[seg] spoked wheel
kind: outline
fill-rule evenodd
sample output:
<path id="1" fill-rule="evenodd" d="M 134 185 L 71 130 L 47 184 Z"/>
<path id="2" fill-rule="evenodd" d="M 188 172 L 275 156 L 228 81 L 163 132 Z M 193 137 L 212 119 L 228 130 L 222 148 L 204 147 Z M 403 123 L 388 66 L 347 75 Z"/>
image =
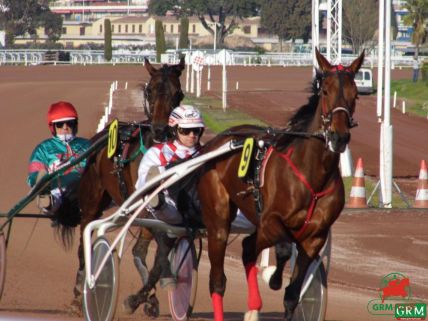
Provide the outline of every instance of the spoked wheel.
<path id="1" fill-rule="evenodd" d="M 3 232 L 0 232 L 0 300 L 1 298 L 3 293 L 5 280 L 6 268 L 6 243 L 5 236 Z"/>
<path id="2" fill-rule="evenodd" d="M 193 309 L 196 296 L 197 286 L 197 267 L 198 263 L 194 243 L 184 237 L 179 239 L 172 252 L 170 259 L 172 272 L 176 278 L 176 288 L 168 291 L 169 304 L 171 316 L 176 321 L 183 321 L 189 318 Z"/>
<path id="3" fill-rule="evenodd" d="M 85 320 L 90 321 L 111 321 L 114 317 L 118 295 L 119 273 L 119 263 L 116 251 L 114 251 L 107 256 L 107 260 L 101 272 L 92 289 L 89 288 L 85 279 L 83 295 L 83 308 Z M 105 237 L 98 237 L 93 245 L 93 252 L 91 260 L 91 273 L 96 273 L 104 258 L 110 249 L 110 245 L 108 241 Z"/>
<path id="4" fill-rule="evenodd" d="M 314 273 L 313 279 L 295 310 L 293 317 L 293 321 L 323 321 L 325 317 L 327 304 L 327 278 L 325 269 L 322 261 Z M 308 273 L 303 284 L 302 291 L 308 277 L 311 269 L 308 269 Z M 317 264 L 316 260 L 311 264 Z"/>

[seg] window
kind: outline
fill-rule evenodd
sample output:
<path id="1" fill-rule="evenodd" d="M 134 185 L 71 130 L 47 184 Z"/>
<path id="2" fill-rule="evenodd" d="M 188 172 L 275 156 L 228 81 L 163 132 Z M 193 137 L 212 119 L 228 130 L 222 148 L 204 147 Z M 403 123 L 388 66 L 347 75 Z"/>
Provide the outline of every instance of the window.
<path id="1" fill-rule="evenodd" d="M 178 25 L 178 33 L 181 33 L 181 25 Z"/>
<path id="2" fill-rule="evenodd" d="M 99 33 L 103 33 L 103 28 L 102 24 L 100 24 L 99 29 Z"/>
<path id="3" fill-rule="evenodd" d="M 63 35 L 67 34 L 67 28 L 65 27 L 62 28 L 62 33 Z"/>
<path id="4" fill-rule="evenodd" d="M 142 26 L 140 23 L 139 28 L 139 33 L 142 33 Z"/>
<path id="5" fill-rule="evenodd" d="M 246 26 L 243 27 L 243 30 L 244 34 L 250 34 L 251 32 L 251 26 L 246 25 Z"/>
<path id="6" fill-rule="evenodd" d="M 85 27 L 80 27 L 80 34 L 81 36 L 85 35 Z"/>
<path id="7" fill-rule="evenodd" d="M 135 25 L 132 25 L 132 33 L 135 33 Z"/>
<path id="8" fill-rule="evenodd" d="M 125 33 L 128 33 L 128 25 L 125 25 Z"/>
<path id="9" fill-rule="evenodd" d="M 118 33 L 121 33 L 121 25 L 118 25 Z"/>
<path id="10" fill-rule="evenodd" d="M 171 24 L 170 27 L 170 33 L 174 33 L 174 25 Z"/>
<path id="11" fill-rule="evenodd" d="M 113 34 L 115 31 L 115 25 L 112 25 L 111 28 Z"/>
<path id="12" fill-rule="evenodd" d="M 196 25 L 194 24 L 192 24 L 192 33 L 196 33 Z"/>

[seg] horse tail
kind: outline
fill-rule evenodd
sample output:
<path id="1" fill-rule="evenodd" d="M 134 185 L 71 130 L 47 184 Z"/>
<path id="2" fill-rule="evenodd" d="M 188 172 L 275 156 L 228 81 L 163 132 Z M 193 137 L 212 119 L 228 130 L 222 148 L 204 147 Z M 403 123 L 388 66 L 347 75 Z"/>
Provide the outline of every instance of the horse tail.
<path id="1" fill-rule="evenodd" d="M 61 241 L 63 245 L 66 250 L 70 249 L 73 243 L 74 237 L 74 228 L 81 223 L 81 214 L 80 209 L 78 205 L 78 201 L 76 197 L 72 197 L 71 198 L 69 194 L 68 197 L 64 197 L 61 205 L 55 213 L 53 220 L 53 224 L 55 228 L 55 233 Z"/>
<path id="2" fill-rule="evenodd" d="M 67 226 L 59 224 L 57 224 L 54 228 L 54 232 L 56 239 L 60 240 L 60 242 L 63 246 L 66 251 L 70 250 L 72 247 L 74 239 L 74 231 L 75 231 L 74 227 Z"/>

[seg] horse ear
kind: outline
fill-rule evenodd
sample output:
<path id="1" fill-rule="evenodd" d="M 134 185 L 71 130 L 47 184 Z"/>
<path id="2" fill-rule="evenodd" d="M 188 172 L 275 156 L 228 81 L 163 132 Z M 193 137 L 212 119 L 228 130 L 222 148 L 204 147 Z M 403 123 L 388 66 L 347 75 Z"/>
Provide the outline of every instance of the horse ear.
<path id="1" fill-rule="evenodd" d="M 147 58 L 144 58 L 144 64 L 146 69 L 149 73 L 152 77 L 156 71 L 157 71 L 151 64 Z"/>
<path id="2" fill-rule="evenodd" d="M 177 70 L 181 71 L 180 72 L 180 74 L 183 69 L 184 71 L 185 65 L 185 57 L 183 54 L 180 59 L 180 61 L 178 65 L 177 66 Z"/>
<path id="3" fill-rule="evenodd" d="M 318 64 L 322 72 L 326 72 L 331 70 L 332 68 L 332 66 L 324 56 L 319 52 L 318 48 L 315 48 L 316 58 L 318 62 Z"/>
<path id="4" fill-rule="evenodd" d="M 362 64 L 364 61 L 365 54 L 365 50 L 363 50 L 363 51 L 359 57 L 353 61 L 351 65 L 349 67 L 352 71 L 355 75 L 356 74 L 362 65 Z"/>

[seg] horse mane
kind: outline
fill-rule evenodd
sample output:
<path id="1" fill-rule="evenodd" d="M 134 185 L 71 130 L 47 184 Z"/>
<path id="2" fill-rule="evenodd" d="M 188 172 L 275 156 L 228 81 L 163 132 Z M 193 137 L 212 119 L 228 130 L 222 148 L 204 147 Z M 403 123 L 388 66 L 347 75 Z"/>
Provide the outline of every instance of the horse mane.
<path id="1" fill-rule="evenodd" d="M 303 133 L 308 131 L 308 129 L 314 118 L 316 110 L 318 106 L 320 96 L 319 94 L 319 90 L 321 87 L 323 76 L 321 72 L 317 69 L 315 76 L 312 81 L 311 86 L 311 91 L 312 93 L 308 100 L 306 104 L 302 106 L 292 115 L 287 123 L 286 130 L 292 132 L 299 132 Z M 284 148 L 300 137 L 296 136 L 285 133 L 277 137 L 275 145 L 280 148 Z"/>

